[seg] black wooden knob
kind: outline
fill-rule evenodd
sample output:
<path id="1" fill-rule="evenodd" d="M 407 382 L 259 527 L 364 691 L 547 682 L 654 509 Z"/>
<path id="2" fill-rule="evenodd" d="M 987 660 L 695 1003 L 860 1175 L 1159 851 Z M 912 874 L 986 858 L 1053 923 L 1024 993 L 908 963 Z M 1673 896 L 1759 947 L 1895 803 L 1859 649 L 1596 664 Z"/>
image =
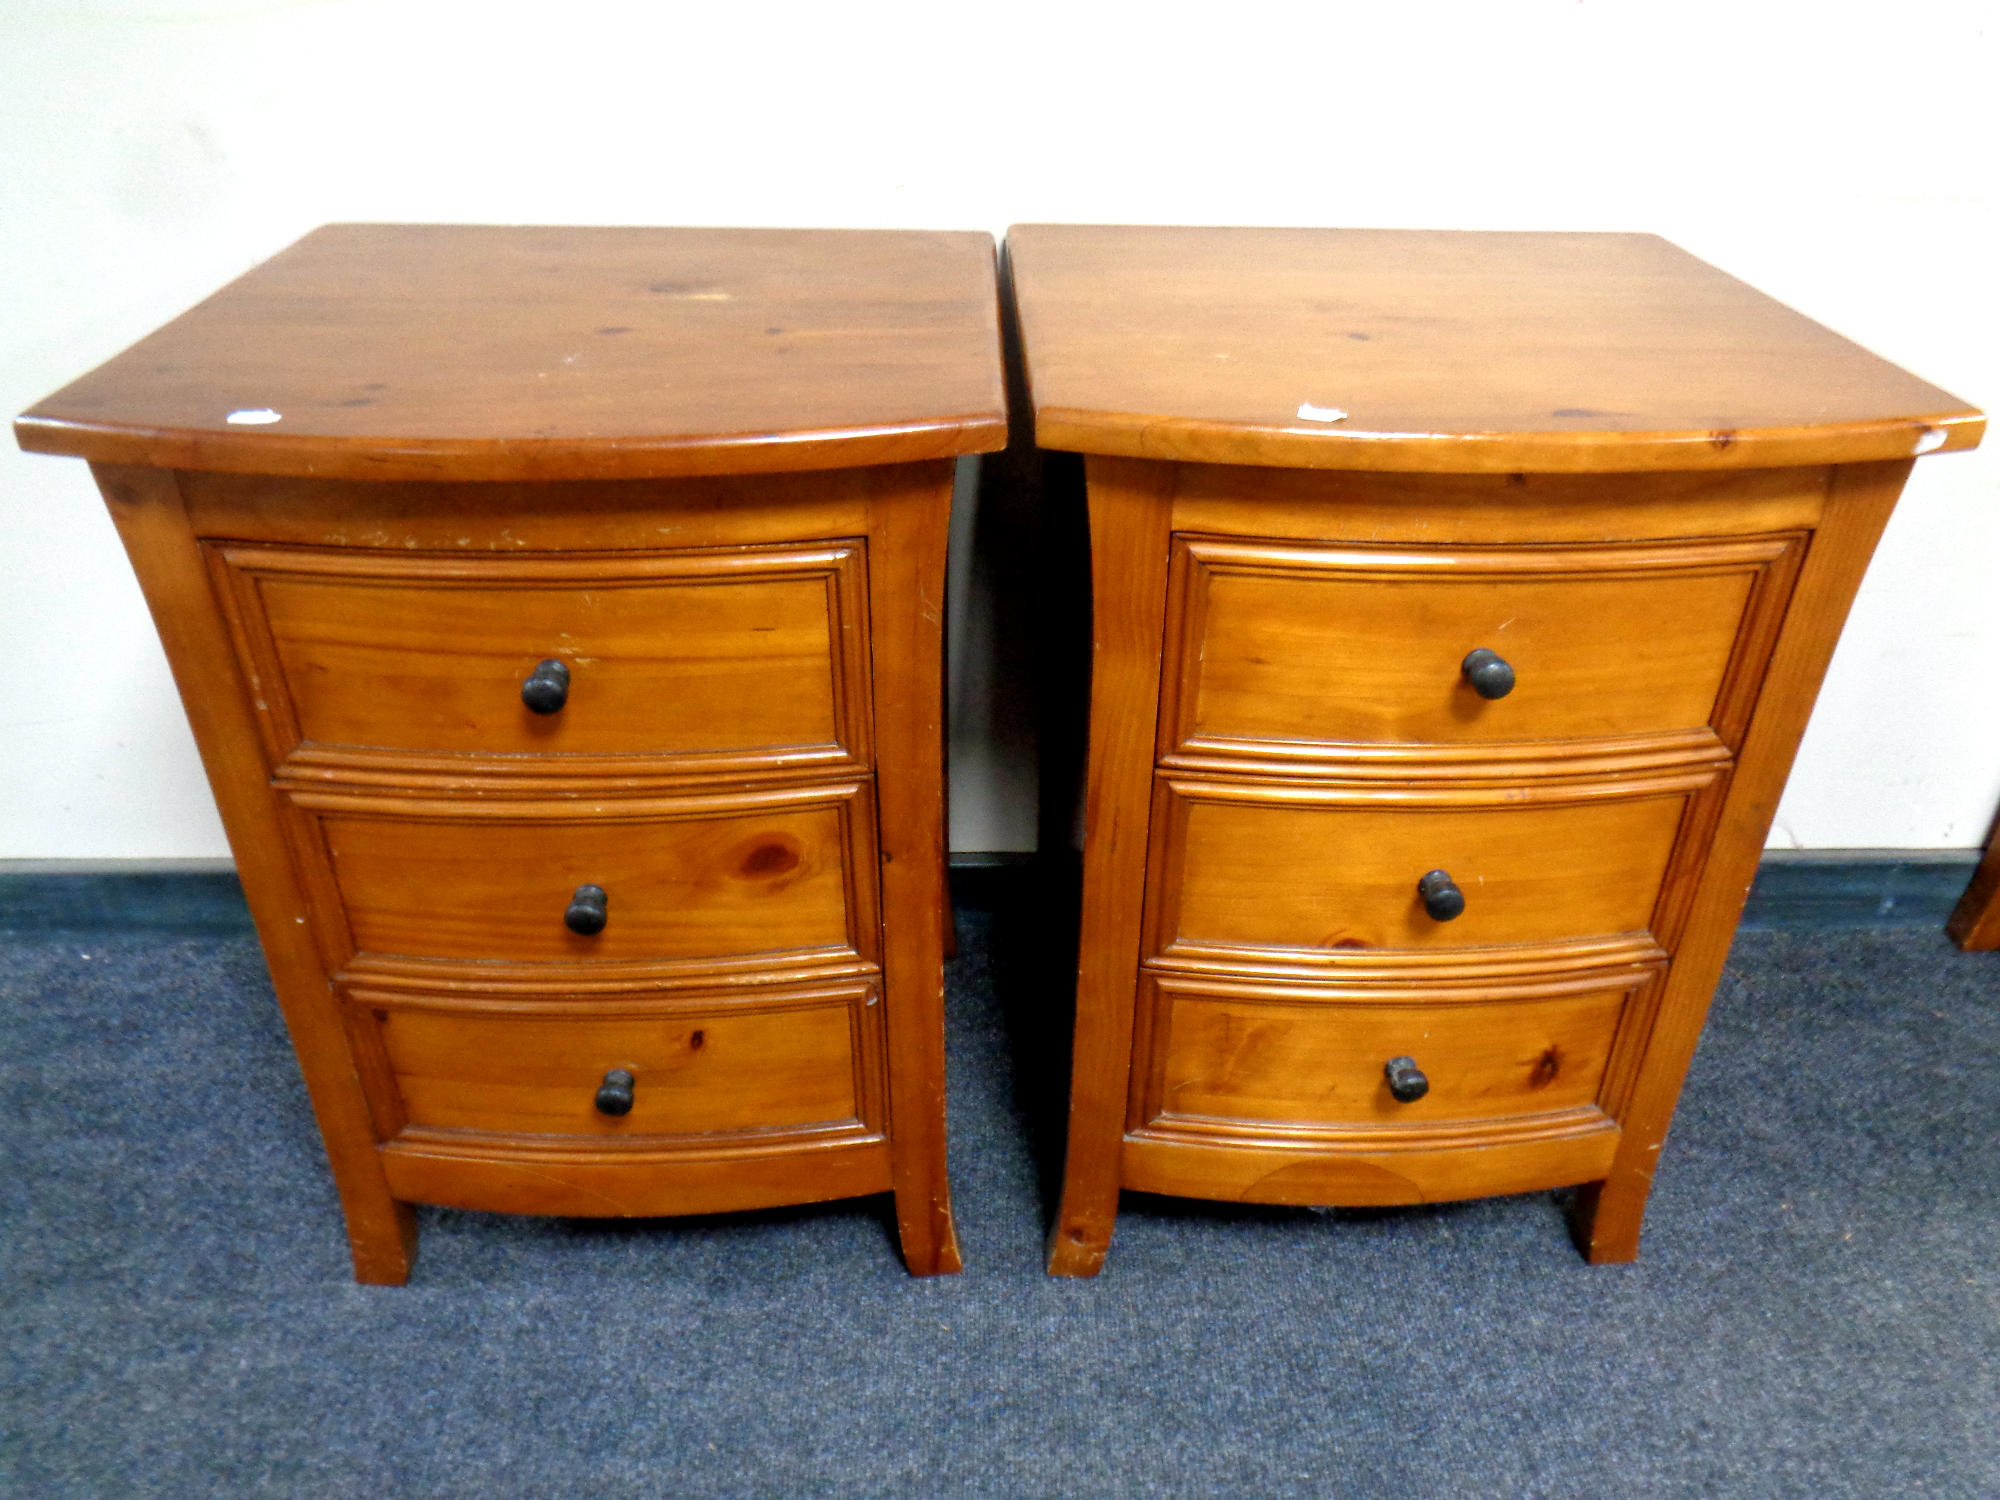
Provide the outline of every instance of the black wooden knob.
<path id="1" fill-rule="evenodd" d="M 1384 1073 L 1391 1094 L 1398 1102 L 1409 1103 L 1423 1098 L 1428 1092 L 1429 1082 L 1412 1057 L 1400 1056 L 1384 1063 Z"/>
<path id="2" fill-rule="evenodd" d="M 522 684 L 521 695 L 523 703 L 533 712 L 544 715 L 555 714 L 565 706 L 570 683 L 569 668 L 562 661 L 550 659 L 539 662 Z"/>
<path id="3" fill-rule="evenodd" d="M 1496 700 L 1507 696 L 1514 688 L 1516 681 L 1514 670 L 1510 664 L 1490 649 L 1478 648 L 1471 651 L 1462 661 L 1462 673 L 1466 680 L 1482 698 Z"/>
<path id="4" fill-rule="evenodd" d="M 1423 875 L 1418 883 L 1418 893 L 1428 915 L 1434 920 L 1441 922 L 1453 920 L 1465 911 L 1466 902 L 1463 892 L 1455 883 L 1449 873 L 1443 870 L 1433 870 Z"/>
<path id="5" fill-rule="evenodd" d="M 623 1116 L 629 1113 L 635 1103 L 635 1078 L 629 1071 L 614 1069 L 606 1072 L 594 1100 L 597 1111 L 608 1116 Z"/>
<path id="6" fill-rule="evenodd" d="M 601 932 L 608 923 L 608 899 L 606 891 L 600 886 L 585 885 L 577 888 L 564 915 L 565 926 L 579 935 L 592 936 Z"/>

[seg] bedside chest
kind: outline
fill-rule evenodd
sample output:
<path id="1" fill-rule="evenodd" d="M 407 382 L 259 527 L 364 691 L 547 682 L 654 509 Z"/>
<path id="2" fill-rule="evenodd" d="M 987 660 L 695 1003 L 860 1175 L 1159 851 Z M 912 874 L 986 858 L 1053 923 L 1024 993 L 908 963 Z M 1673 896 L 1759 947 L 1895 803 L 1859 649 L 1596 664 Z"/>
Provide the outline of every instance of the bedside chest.
<path id="1" fill-rule="evenodd" d="M 1025 226 L 1007 247 L 1039 445 L 1085 453 L 1095 603 L 1083 914 L 1067 1166 L 1049 1270 L 1087 1276 L 1102 1266 L 1121 1189 L 1281 1204 L 1403 1204 L 1576 1186 L 1575 1234 L 1592 1262 L 1634 1258 L 1650 1179 L 1781 790 L 1845 614 L 1915 454 L 1976 445 L 1980 414 L 1657 239 L 1645 236 Z"/>
<path id="2" fill-rule="evenodd" d="M 22 447 L 89 458 L 156 620 L 217 799 L 339 1184 L 360 1281 L 405 1281 L 415 1248 L 413 1203 L 584 1216 L 701 1213 L 893 1192 L 905 1258 L 917 1274 L 958 1270 L 944 1149 L 940 619 L 954 459 L 1005 441 L 993 246 L 984 234 L 348 225 L 319 230 L 18 420 Z"/>

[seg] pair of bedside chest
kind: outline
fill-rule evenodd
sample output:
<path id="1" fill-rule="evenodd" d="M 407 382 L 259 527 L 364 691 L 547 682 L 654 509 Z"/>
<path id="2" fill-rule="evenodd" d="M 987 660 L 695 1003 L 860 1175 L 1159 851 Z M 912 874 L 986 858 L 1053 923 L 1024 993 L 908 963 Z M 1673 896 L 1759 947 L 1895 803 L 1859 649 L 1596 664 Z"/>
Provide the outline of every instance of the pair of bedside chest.
<path id="1" fill-rule="evenodd" d="M 361 1280 L 408 1277 L 416 1203 L 572 1215 L 697 1213 L 892 1191 L 910 1269 L 957 1270 L 943 1147 L 941 620 L 953 459 L 1002 446 L 1006 428 L 993 245 L 982 235 L 344 226 L 320 231 L 20 419 L 23 446 L 89 457 L 147 595 L 210 774 L 339 1183 Z M 1649 237 L 1029 227 L 1008 237 L 1009 272 L 1037 441 L 1087 454 L 1094 608 L 1085 888 L 1068 1164 L 1049 1268 L 1084 1275 L 1102 1264 L 1121 1188 L 1276 1203 L 1383 1204 L 1578 1186 L 1578 1235 L 1592 1260 L 1633 1256 L 1648 1183 L 1765 831 L 1847 606 L 1914 454 L 1976 443 L 1979 414 Z"/>

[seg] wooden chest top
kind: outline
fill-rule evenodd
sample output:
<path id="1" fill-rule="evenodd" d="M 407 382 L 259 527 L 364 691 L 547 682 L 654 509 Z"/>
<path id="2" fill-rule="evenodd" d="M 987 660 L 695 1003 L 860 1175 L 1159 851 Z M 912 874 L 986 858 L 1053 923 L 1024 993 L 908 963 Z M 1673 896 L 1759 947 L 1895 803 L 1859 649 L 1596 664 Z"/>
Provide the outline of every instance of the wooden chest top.
<path id="1" fill-rule="evenodd" d="M 999 449 L 1006 439 L 993 244 L 985 233 L 673 228 L 571 228 L 351 224 L 322 227 L 18 419 L 21 447 L 106 462 L 328 478 L 463 480 L 622 478 L 803 470 L 931 459 Z"/>
<path id="2" fill-rule="evenodd" d="M 1050 448 L 1148 458 L 1308 468 L 1437 472 L 1586 472 L 1759 467 L 1891 459 L 1976 445 L 1984 428 L 1979 412 L 1653 235 L 1619 234 L 1022 225 L 1007 236 L 1039 444 Z"/>

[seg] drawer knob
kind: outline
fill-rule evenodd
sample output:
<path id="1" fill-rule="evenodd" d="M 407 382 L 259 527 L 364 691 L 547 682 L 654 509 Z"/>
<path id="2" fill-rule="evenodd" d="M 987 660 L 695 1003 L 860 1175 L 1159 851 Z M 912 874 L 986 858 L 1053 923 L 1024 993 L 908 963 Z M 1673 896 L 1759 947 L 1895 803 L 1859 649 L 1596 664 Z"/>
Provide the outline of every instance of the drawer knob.
<path id="1" fill-rule="evenodd" d="M 604 930 L 608 920 L 608 897 L 604 888 L 593 885 L 585 885 L 577 888 L 564 915 L 565 924 L 571 931 L 584 936 L 593 936 Z"/>
<path id="2" fill-rule="evenodd" d="M 1391 1094 L 1399 1103 L 1412 1103 L 1422 1098 L 1428 1093 L 1429 1081 L 1411 1056 L 1399 1056 L 1384 1063 L 1384 1073 Z"/>
<path id="3" fill-rule="evenodd" d="M 1418 883 L 1418 894 L 1427 913 L 1433 920 L 1440 922 L 1450 921 L 1462 914 L 1466 906 L 1465 896 L 1447 871 L 1433 870 L 1423 875 Z"/>
<path id="4" fill-rule="evenodd" d="M 596 1109 L 604 1115 L 616 1117 L 628 1114 L 635 1103 L 635 1079 L 631 1072 L 620 1069 L 613 1069 L 606 1072 L 594 1100 Z"/>
<path id="5" fill-rule="evenodd" d="M 1466 680 L 1483 699 L 1496 700 L 1507 696 L 1514 688 L 1516 679 L 1512 666 L 1491 649 L 1478 648 L 1471 651 L 1462 661 L 1462 673 Z"/>
<path id="6" fill-rule="evenodd" d="M 536 714 L 546 715 L 557 713 L 565 707 L 570 681 L 570 671 L 562 661 L 550 659 L 539 662 L 522 684 L 521 693 L 523 704 Z"/>

